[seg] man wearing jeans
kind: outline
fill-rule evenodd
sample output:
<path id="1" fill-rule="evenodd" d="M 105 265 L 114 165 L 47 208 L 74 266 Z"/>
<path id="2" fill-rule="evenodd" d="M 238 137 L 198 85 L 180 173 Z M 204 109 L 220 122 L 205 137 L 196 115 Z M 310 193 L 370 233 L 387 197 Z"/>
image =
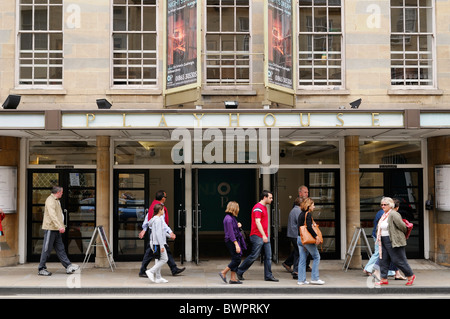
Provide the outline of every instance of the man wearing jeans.
<path id="1" fill-rule="evenodd" d="M 239 280 L 244 280 L 243 273 L 248 270 L 260 254 L 262 248 L 264 248 L 264 280 L 277 282 L 279 280 L 274 278 L 271 270 L 271 258 L 272 256 L 270 243 L 268 237 L 268 214 L 266 205 L 270 205 L 273 199 L 273 194 L 264 189 L 260 197 L 260 201 L 252 208 L 250 240 L 252 245 L 252 250 L 250 254 L 241 264 L 238 268 L 236 273 Z"/>

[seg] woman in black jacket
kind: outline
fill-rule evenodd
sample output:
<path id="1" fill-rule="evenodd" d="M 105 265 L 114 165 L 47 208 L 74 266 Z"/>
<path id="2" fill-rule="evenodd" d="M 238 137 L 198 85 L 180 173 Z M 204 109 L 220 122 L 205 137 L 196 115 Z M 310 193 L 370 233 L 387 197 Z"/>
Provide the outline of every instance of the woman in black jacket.
<path id="1" fill-rule="evenodd" d="M 320 242 L 319 238 L 312 228 L 312 213 L 315 208 L 313 200 L 311 198 L 307 198 L 303 200 L 300 206 L 301 210 L 298 220 L 298 225 L 299 227 L 305 224 L 305 219 L 307 228 L 310 233 L 316 240 L 316 244 L 302 244 L 300 234 L 297 239 L 300 257 L 299 256 L 298 277 L 298 285 L 310 284 L 323 285 L 325 282 L 319 279 L 319 271 L 320 255 L 317 246 Z M 311 275 L 311 282 L 306 281 L 306 262 L 308 254 L 310 254 L 313 260 Z"/>

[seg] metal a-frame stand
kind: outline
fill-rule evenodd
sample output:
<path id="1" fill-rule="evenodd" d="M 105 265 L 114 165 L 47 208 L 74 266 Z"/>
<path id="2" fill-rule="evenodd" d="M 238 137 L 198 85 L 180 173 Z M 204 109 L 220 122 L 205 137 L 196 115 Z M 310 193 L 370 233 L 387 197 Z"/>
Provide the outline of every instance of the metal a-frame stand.
<path id="1" fill-rule="evenodd" d="M 365 247 L 370 259 L 371 255 L 372 257 L 372 252 L 365 232 L 363 228 L 359 227 L 357 227 L 354 232 L 353 237 L 348 249 L 344 263 L 343 268 L 346 272 L 347 271 L 352 257 L 353 257 L 354 252 L 356 247 L 361 247 L 359 248 Z M 361 237 L 362 241 L 365 245 L 357 246 L 358 241 Z"/>
<path id="2" fill-rule="evenodd" d="M 83 269 L 85 265 L 89 259 L 91 254 L 92 254 L 92 248 L 95 247 L 99 246 L 103 246 L 104 249 L 109 263 L 112 271 L 114 271 L 114 268 L 117 268 L 114 261 L 112 256 L 112 252 L 110 248 L 109 243 L 106 237 L 103 226 L 97 226 L 94 230 L 93 234 L 90 241 L 81 269 Z M 102 244 L 96 244 L 97 236 L 100 235 L 100 237 Z"/>

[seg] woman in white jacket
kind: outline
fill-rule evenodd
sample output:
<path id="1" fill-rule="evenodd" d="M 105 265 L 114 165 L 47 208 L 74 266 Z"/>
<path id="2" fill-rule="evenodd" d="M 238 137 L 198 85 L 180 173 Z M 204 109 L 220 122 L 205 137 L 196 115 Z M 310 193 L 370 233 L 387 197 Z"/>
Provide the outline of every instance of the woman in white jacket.
<path id="1" fill-rule="evenodd" d="M 167 283 L 168 281 L 161 276 L 161 268 L 168 260 L 167 253 L 165 249 L 167 232 L 166 231 L 167 227 L 164 218 L 164 210 L 163 205 L 157 203 L 154 207 L 153 217 L 149 222 L 149 227 L 151 227 L 152 231 L 151 233 L 150 244 L 153 250 L 155 257 L 155 265 L 150 269 L 146 271 L 148 277 L 152 282 L 161 283 Z"/>

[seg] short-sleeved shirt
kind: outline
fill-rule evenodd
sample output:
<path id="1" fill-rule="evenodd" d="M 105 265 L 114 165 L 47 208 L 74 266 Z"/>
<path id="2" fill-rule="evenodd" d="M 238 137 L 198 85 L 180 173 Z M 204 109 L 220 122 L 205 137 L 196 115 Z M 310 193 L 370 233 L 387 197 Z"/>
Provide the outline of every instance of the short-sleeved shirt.
<path id="1" fill-rule="evenodd" d="M 253 207 L 252 211 L 251 226 L 251 231 L 250 236 L 253 235 L 257 235 L 257 236 L 262 238 L 263 237 L 256 225 L 255 220 L 257 218 L 261 219 L 261 224 L 266 236 L 267 236 L 268 232 L 268 215 L 267 208 L 259 202 Z"/>

